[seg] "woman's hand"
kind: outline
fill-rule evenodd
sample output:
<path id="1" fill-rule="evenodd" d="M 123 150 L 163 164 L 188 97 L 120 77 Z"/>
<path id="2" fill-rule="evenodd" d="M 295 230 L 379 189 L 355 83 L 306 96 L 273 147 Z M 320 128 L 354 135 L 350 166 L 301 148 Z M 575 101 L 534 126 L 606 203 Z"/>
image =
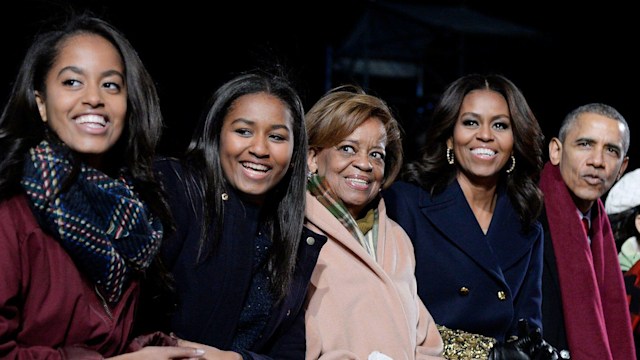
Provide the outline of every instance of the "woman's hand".
<path id="1" fill-rule="evenodd" d="M 203 349 L 206 353 L 200 357 L 200 359 L 211 360 L 242 360 L 242 356 L 238 353 L 230 351 L 224 351 L 214 347 L 201 344 L 200 343 L 192 342 L 186 340 L 178 339 L 178 345 L 181 347 Z"/>
<path id="2" fill-rule="evenodd" d="M 148 346 L 147 346 L 137 351 L 109 358 L 107 360 L 169 360 L 173 359 L 188 360 L 195 360 L 204 359 L 205 351 L 202 347 L 195 343 L 190 343 L 196 346 Z"/>

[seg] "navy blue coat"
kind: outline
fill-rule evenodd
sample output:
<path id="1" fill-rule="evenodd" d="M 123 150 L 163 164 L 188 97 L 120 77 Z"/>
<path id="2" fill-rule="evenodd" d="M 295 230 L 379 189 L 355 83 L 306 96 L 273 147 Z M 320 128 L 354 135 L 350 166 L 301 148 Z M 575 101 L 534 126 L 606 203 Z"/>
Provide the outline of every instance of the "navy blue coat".
<path id="1" fill-rule="evenodd" d="M 199 237 L 202 224 L 201 215 L 194 215 L 183 184 L 181 167 L 174 161 L 164 160 L 155 164 L 162 174 L 162 180 L 168 192 L 170 205 L 177 223 L 177 234 L 164 244 L 161 252 L 168 268 L 176 278 L 177 296 L 176 310 L 170 321 L 170 328 L 178 337 L 229 350 L 251 285 L 254 256 L 254 242 L 258 229 L 258 209 L 240 201 L 232 191 L 225 205 L 224 229 L 217 252 L 202 263 L 196 264 Z M 260 339 L 245 356 L 257 359 L 304 359 L 306 347 L 304 316 L 304 303 L 311 275 L 321 248 L 326 241 L 326 237 L 316 234 L 305 228 L 298 252 L 298 261 L 292 286 L 284 300 L 275 305 Z"/>
<path id="2" fill-rule="evenodd" d="M 432 197 L 428 192 L 419 187 L 399 180 L 383 193 L 389 216 L 403 227 L 413 242 L 416 256 L 416 274 L 419 295 L 438 324 L 454 329 L 458 329 L 493 337 L 501 341 L 511 335 L 517 334 L 517 323 L 520 318 L 527 319 L 531 326 L 541 327 L 541 290 L 543 239 L 542 227 L 537 221 L 527 233 L 521 232 L 521 223 L 504 189 L 499 187 L 495 209 L 488 233 L 484 235 L 457 181 L 452 182 L 443 192 Z"/>

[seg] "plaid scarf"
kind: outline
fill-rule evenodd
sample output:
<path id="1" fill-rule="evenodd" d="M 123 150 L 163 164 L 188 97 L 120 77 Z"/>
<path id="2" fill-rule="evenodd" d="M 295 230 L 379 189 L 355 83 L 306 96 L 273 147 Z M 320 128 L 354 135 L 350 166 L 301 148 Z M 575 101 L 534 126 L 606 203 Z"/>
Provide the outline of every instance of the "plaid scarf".
<path id="1" fill-rule="evenodd" d="M 163 232 L 161 222 L 151 214 L 125 178 L 114 179 L 99 171 L 82 164 L 77 178 L 66 192 L 62 192 L 62 185 L 73 170 L 69 160 L 70 150 L 64 146 L 51 144 L 45 140 L 31 150 L 25 160 L 24 173 L 21 183 L 30 201 L 39 222 L 57 236 L 61 244 L 73 259 L 79 268 L 87 274 L 106 295 L 106 300 L 111 304 L 117 303 L 133 271 L 145 270 L 159 250 Z"/>
<path id="2" fill-rule="evenodd" d="M 376 258 L 378 223 L 378 211 L 372 209 L 364 219 L 370 217 L 372 211 L 374 216 L 372 229 L 374 231 L 366 231 L 366 236 L 361 229 L 358 223 L 351 215 L 342 201 L 336 197 L 323 177 L 315 174 L 308 179 L 307 187 L 310 192 L 329 212 L 335 216 L 364 248 L 371 257 L 377 261 Z M 372 221 L 360 221 L 363 223 Z"/>

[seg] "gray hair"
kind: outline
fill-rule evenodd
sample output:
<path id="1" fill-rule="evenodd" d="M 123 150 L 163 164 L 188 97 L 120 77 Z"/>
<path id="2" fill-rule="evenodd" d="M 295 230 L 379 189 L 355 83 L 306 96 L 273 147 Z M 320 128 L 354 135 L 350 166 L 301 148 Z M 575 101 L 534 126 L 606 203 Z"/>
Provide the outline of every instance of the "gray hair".
<path id="1" fill-rule="evenodd" d="M 630 130 L 627 122 L 623 116 L 613 107 L 609 105 L 601 103 L 592 103 L 580 106 L 569 113 L 564 119 L 560 128 L 558 137 L 561 142 L 564 143 L 569 129 L 572 128 L 579 116 L 585 113 L 593 113 L 618 121 L 624 125 L 623 140 L 624 155 L 626 156 L 630 145 Z"/>

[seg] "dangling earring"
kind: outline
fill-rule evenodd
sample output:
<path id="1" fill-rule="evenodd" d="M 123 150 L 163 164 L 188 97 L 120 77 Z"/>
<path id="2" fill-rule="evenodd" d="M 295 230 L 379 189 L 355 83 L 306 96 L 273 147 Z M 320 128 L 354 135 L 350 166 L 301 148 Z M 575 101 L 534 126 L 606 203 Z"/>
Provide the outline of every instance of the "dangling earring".
<path id="1" fill-rule="evenodd" d="M 452 148 L 448 148 L 447 146 L 446 155 L 446 156 L 448 164 L 453 165 L 455 161 L 453 150 Z"/>
<path id="2" fill-rule="evenodd" d="M 514 156 L 515 155 L 511 155 L 512 164 L 511 164 L 510 168 L 506 170 L 506 173 L 509 174 L 513 172 L 515 168 L 516 164 L 516 160 Z"/>
<path id="3" fill-rule="evenodd" d="M 310 170 L 308 170 L 307 175 L 307 180 L 310 180 L 315 174 L 316 173 Z"/>

